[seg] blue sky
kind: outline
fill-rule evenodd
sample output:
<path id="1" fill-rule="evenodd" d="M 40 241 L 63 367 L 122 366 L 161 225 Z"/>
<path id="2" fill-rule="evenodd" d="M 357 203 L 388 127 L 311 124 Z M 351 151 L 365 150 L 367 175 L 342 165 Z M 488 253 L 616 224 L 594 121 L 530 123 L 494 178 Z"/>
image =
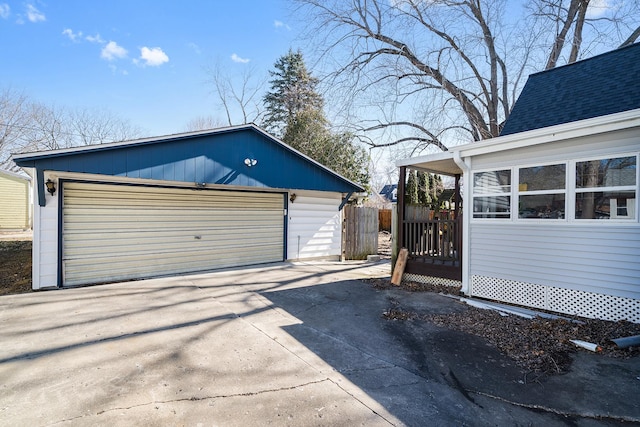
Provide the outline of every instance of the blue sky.
<path id="1" fill-rule="evenodd" d="M 178 1 L 156 0 L 136 0 L 84 1 L 72 0 L 22 1 L 0 0 L 0 87 L 22 90 L 36 101 L 61 107 L 105 109 L 141 128 L 144 135 L 159 135 L 183 131 L 187 123 L 196 117 L 210 115 L 224 117 L 210 91 L 205 68 L 217 63 L 228 73 L 240 73 L 249 66 L 262 73 L 272 68 L 277 58 L 295 46 L 296 29 L 287 21 L 289 13 L 286 0 L 188 0 Z"/>

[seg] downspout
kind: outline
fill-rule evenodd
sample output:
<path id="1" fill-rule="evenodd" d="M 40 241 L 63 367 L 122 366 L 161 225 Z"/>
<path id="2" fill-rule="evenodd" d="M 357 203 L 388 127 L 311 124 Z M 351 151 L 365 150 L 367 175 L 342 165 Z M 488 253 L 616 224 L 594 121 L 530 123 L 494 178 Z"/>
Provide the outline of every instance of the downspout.
<path id="1" fill-rule="evenodd" d="M 466 191 L 466 196 L 467 200 L 465 204 L 467 207 L 463 213 L 462 218 L 462 246 L 461 250 L 462 260 L 462 284 L 461 291 L 465 294 L 471 296 L 470 269 L 470 256 L 471 252 L 470 243 L 470 221 L 472 213 L 472 201 L 470 197 L 471 193 L 471 179 L 470 174 L 471 166 L 461 157 L 460 152 L 457 150 L 452 153 L 455 164 L 462 170 L 463 178 L 463 184 Z"/>

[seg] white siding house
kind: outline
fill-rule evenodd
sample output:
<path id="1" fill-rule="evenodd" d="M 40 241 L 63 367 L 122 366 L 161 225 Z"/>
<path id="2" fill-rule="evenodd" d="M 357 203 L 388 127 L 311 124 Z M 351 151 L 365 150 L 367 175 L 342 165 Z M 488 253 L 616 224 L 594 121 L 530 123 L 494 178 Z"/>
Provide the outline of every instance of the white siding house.
<path id="1" fill-rule="evenodd" d="M 640 80 L 620 84 L 621 73 L 606 72 L 607 67 L 628 63 L 628 67 L 640 69 L 640 44 L 579 63 L 531 76 L 500 137 L 456 147 L 445 153 L 402 160 L 397 166 L 437 173 L 462 176 L 465 200 L 462 228 L 462 290 L 468 295 L 583 317 L 640 322 L 640 174 Z M 585 80 L 575 75 L 600 69 L 589 96 L 607 99 L 599 104 L 597 99 L 581 104 L 575 93 L 585 96 L 584 88 L 573 90 L 572 84 L 584 84 Z M 560 93 L 557 100 L 545 90 L 554 92 L 566 86 L 567 93 Z M 598 109 L 616 102 L 620 100 L 613 112 Z"/>
<path id="2" fill-rule="evenodd" d="M 8 171 L 0 170 L 0 230 L 26 230 L 31 228 L 30 178 L 25 176 Z"/>

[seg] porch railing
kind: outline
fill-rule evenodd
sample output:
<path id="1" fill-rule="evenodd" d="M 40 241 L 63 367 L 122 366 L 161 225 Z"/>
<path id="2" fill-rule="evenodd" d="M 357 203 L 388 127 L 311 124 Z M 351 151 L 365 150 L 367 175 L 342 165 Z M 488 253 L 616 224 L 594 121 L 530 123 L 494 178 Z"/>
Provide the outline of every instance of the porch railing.
<path id="1" fill-rule="evenodd" d="M 403 230 L 404 234 L 403 243 L 409 252 L 410 258 L 417 258 L 430 259 L 436 261 L 448 261 L 455 262 L 460 260 L 461 236 L 461 224 L 460 218 L 456 220 L 446 219 L 418 220 L 405 220 L 403 223 Z"/>

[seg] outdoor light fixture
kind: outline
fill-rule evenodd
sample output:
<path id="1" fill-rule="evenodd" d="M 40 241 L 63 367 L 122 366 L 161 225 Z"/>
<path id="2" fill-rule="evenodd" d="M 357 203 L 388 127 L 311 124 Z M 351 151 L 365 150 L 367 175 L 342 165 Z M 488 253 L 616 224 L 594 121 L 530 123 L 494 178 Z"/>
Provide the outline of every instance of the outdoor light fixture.
<path id="1" fill-rule="evenodd" d="M 294 193 L 293 192 L 290 196 L 290 202 L 293 203 L 294 201 L 297 197 L 298 196 Z"/>
<path id="2" fill-rule="evenodd" d="M 257 164 L 257 160 L 255 159 L 246 158 L 244 161 L 244 164 L 249 167 L 255 166 Z"/>
<path id="3" fill-rule="evenodd" d="M 46 189 L 52 196 L 54 195 L 56 191 L 55 182 L 50 179 L 48 179 L 45 184 L 46 188 Z"/>

